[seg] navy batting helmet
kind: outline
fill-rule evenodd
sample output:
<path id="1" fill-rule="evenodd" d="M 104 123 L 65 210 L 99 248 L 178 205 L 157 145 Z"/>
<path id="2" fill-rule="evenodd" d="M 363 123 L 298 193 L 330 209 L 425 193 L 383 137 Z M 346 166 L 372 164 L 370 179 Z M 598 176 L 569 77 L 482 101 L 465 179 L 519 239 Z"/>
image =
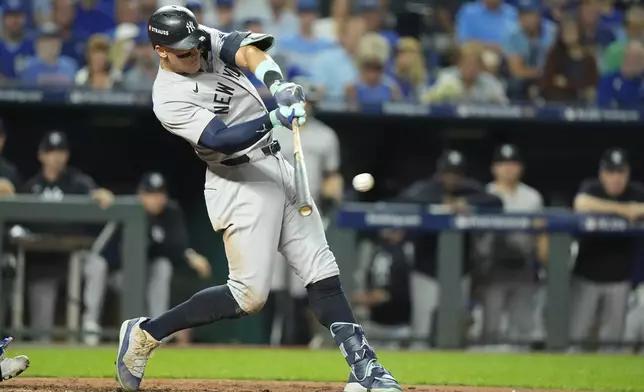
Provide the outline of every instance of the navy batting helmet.
<path id="1" fill-rule="evenodd" d="M 153 13 L 148 22 L 148 36 L 152 44 L 179 50 L 189 50 L 198 47 L 209 39 L 208 33 L 202 30 L 199 25 L 194 14 L 188 9 L 181 6 L 172 5 L 162 7 Z"/>

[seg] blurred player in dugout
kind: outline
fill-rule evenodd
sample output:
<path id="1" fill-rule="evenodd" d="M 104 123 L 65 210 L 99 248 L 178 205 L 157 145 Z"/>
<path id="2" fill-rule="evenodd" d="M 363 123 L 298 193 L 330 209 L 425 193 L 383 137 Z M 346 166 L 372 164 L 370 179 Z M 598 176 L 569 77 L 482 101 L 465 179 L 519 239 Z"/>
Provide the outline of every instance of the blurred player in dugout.
<path id="1" fill-rule="evenodd" d="M 366 310 L 363 326 L 374 342 L 380 346 L 387 349 L 397 349 L 408 345 L 411 334 L 411 307 L 410 276 L 414 253 L 413 245 L 408 239 L 408 234 L 403 230 L 390 228 L 378 231 L 374 240 L 361 241 L 359 248 L 359 265 L 355 275 L 357 283 L 357 288 L 352 297 L 354 303 L 364 309 L 357 307 L 355 311 Z M 397 202 L 394 198 L 391 202 Z M 377 341 L 382 340 L 380 345 Z"/>
<path id="2" fill-rule="evenodd" d="M 39 145 L 38 158 L 41 164 L 41 170 L 24 184 L 20 193 L 39 195 L 44 201 L 59 201 L 64 199 L 66 195 L 87 195 L 97 202 L 101 207 L 106 208 L 113 202 L 114 196 L 109 190 L 98 187 L 91 177 L 76 168 L 68 166 L 70 155 L 70 146 L 66 134 L 58 131 L 51 131 L 44 136 Z M 42 331 L 33 338 L 42 342 L 52 341 L 52 331 L 55 321 L 55 312 L 60 282 L 65 279 L 69 257 L 82 257 L 88 262 L 102 258 L 98 254 L 90 252 L 75 252 L 73 255 L 53 252 L 26 252 L 26 278 L 28 289 L 30 327 Z M 61 236 L 95 236 L 98 231 L 97 225 L 51 222 L 24 224 L 12 227 L 9 234 L 24 235 L 31 233 Z"/>
<path id="3" fill-rule="evenodd" d="M 167 182 L 164 176 L 156 171 L 142 175 L 137 191 L 139 199 L 147 214 L 148 239 L 147 260 L 147 278 L 146 299 L 149 316 L 156 317 L 169 309 L 171 305 L 177 304 L 186 300 L 199 289 L 198 279 L 209 279 L 211 272 L 210 264 L 207 259 L 189 247 L 189 238 L 183 211 L 177 202 L 169 198 Z M 91 259 L 85 269 L 85 277 L 83 327 L 85 345 L 95 345 L 100 342 L 101 318 L 106 288 L 111 287 L 121 291 L 123 279 L 120 260 L 120 232 L 114 231 L 105 245 L 103 253 L 105 257 Z M 179 343 L 189 343 L 190 339 L 189 329 L 174 336 Z M 173 293 L 173 282 L 175 289 Z"/>
<path id="4" fill-rule="evenodd" d="M 522 232 L 510 232 L 506 233 L 484 233 L 477 239 L 477 248 L 480 259 L 476 267 L 478 283 L 482 285 L 483 321 L 483 342 L 493 346 L 508 347 L 504 343 L 531 343 L 535 337 L 535 322 L 539 315 L 535 313 L 536 304 L 538 260 L 543 260 L 546 252 L 546 237 Z M 486 191 L 497 196 L 503 201 L 504 212 L 539 213 L 543 208 L 543 197 L 537 190 L 522 182 L 524 167 L 520 152 L 516 145 L 505 144 L 498 147 L 493 156 L 491 171 L 494 178 L 486 187 Z M 506 330 L 502 331 L 502 316 L 507 316 Z"/>
<path id="5" fill-rule="evenodd" d="M 464 212 L 476 207 L 502 208 L 503 203 L 497 196 L 487 193 L 483 185 L 477 181 L 466 176 L 466 157 L 458 150 L 447 150 L 438 158 L 436 174 L 431 177 L 419 180 L 403 191 L 397 199 L 403 202 L 430 206 L 453 212 Z M 415 234 L 410 238 L 414 245 L 414 259 L 410 281 L 412 308 L 411 337 L 415 342 L 411 347 L 421 349 L 428 346 L 433 336 L 433 329 L 439 301 L 440 285 L 437 279 L 437 260 L 438 234 L 428 232 Z M 468 256 L 464 259 L 461 282 L 464 313 L 469 305 L 473 258 Z M 473 239 L 471 233 L 466 233 L 464 255 L 472 255 L 471 246 Z"/>
<path id="6" fill-rule="evenodd" d="M 631 278 L 636 250 L 637 239 L 633 237 L 585 234 L 577 238 L 577 253 L 572 275 L 572 290 L 573 298 L 571 314 L 571 337 L 573 344 L 570 351 L 579 351 L 584 348 L 584 344 L 595 338 L 604 343 L 602 351 L 614 351 L 623 339 L 628 300 L 631 290 Z M 630 161 L 626 151 L 619 148 L 612 148 L 605 151 L 600 161 L 598 178 L 586 179 L 581 185 L 574 201 L 575 212 L 586 213 L 615 214 L 632 221 L 644 218 L 644 184 L 630 179 Z"/>
<path id="7" fill-rule="evenodd" d="M 308 122 L 300 128 L 301 143 L 305 159 L 311 194 L 322 215 L 325 226 L 329 223 L 328 215 L 331 208 L 342 200 L 343 180 L 339 172 L 340 164 L 340 147 L 336 132 L 315 117 L 315 103 L 321 99 L 323 90 L 304 77 L 292 80 L 304 88 L 307 101 L 306 109 Z M 266 330 L 271 332 L 271 344 L 294 345 L 308 345 L 313 337 L 307 310 L 308 302 L 306 289 L 291 267 L 289 267 L 281 253 L 277 252 L 273 272 L 271 290 L 265 312 L 269 326 Z M 293 164 L 293 132 L 285 127 L 278 127 L 273 130 L 274 139 L 278 140 L 281 146 L 281 152 L 287 161 Z"/>

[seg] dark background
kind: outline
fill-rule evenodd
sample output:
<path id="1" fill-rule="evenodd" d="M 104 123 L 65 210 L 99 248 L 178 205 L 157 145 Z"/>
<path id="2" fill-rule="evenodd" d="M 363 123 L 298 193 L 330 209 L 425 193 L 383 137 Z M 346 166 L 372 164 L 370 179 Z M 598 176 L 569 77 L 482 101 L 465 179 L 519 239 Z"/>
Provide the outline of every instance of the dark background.
<path id="1" fill-rule="evenodd" d="M 607 147 L 620 146 L 631 152 L 633 164 L 633 177 L 638 180 L 643 172 L 643 163 L 638 154 L 644 142 L 641 124 L 595 124 L 473 120 L 441 120 L 429 118 L 327 113 L 320 112 L 317 116 L 337 132 L 341 145 L 343 174 L 349 187 L 351 178 L 360 172 L 371 172 L 377 180 L 373 191 L 361 195 L 363 201 L 373 201 L 391 196 L 413 181 L 433 173 L 436 159 L 444 148 L 458 148 L 467 156 L 469 171 L 472 176 L 484 182 L 490 181 L 489 164 L 494 148 L 502 142 L 516 143 L 523 152 L 527 167 L 525 182 L 541 191 L 548 206 L 570 206 L 579 183 L 585 178 L 596 175 L 599 156 Z M 71 164 L 91 175 L 100 186 L 106 187 L 118 194 L 133 193 L 142 173 L 149 170 L 158 170 L 168 177 L 171 196 L 180 202 L 186 213 L 193 247 L 208 257 L 213 267 L 214 277 L 204 285 L 226 282 L 227 268 L 220 234 L 214 233 L 206 214 L 203 196 L 205 166 L 194 154 L 189 144 L 162 128 L 150 108 L 79 107 L 66 105 L 34 106 L 27 104 L 3 104 L 0 109 L 8 134 L 4 155 L 18 166 L 24 179 L 32 176 L 38 170 L 37 147 L 45 131 L 56 129 L 68 133 L 71 145 Z M 197 341 L 265 343 L 267 338 L 258 320 L 263 317 L 262 313 L 246 319 L 222 322 L 197 331 Z M 118 313 L 114 311 L 106 324 L 118 326 Z"/>

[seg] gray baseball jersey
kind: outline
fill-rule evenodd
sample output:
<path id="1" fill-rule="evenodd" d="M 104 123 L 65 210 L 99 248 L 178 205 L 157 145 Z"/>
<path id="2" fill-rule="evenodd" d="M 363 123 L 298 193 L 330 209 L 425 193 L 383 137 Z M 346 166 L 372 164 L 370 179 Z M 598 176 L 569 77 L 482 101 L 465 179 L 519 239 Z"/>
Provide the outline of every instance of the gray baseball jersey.
<path id="1" fill-rule="evenodd" d="M 211 36 L 212 51 L 209 60 L 203 62 L 202 67 L 205 71 L 194 75 L 181 75 L 160 69 L 153 90 L 154 113 L 167 130 L 191 143 L 202 160 L 207 163 L 205 190 L 206 207 L 214 230 L 222 232 L 229 266 L 229 278 L 227 284 L 240 307 L 247 313 L 254 313 L 261 309 L 269 293 L 276 251 L 281 253 L 305 285 L 338 275 L 339 271 L 333 254 L 328 247 L 321 218 L 317 206 L 309 217 L 302 217 L 295 206 L 294 169 L 281 153 L 265 156 L 260 148 L 272 141 L 272 131 L 248 149 L 229 155 L 197 145 L 205 126 L 217 115 L 229 126 L 262 117 L 267 110 L 253 85 L 238 68 L 224 63 L 219 56 L 226 34 L 207 28 Z M 244 154 L 249 157 L 249 162 L 236 166 L 221 165 L 220 161 Z M 250 44 L 268 36 L 260 34 L 243 41 L 241 45 Z"/>
<path id="2" fill-rule="evenodd" d="M 230 126 L 258 118 L 266 114 L 267 110 L 258 92 L 241 70 L 226 64 L 218 57 L 226 34 L 217 30 L 201 26 L 210 33 L 212 50 L 209 61 L 202 59 L 202 68 L 206 71 L 191 75 L 178 74 L 159 68 L 152 92 L 153 110 L 158 119 L 167 130 L 187 140 L 194 146 L 198 156 L 210 166 L 226 159 L 244 154 L 254 149 L 259 145 L 264 146 L 271 140 L 271 133 L 247 149 L 229 156 L 197 145 L 205 126 L 216 116 Z M 258 34 L 257 39 L 268 38 L 268 35 Z"/>

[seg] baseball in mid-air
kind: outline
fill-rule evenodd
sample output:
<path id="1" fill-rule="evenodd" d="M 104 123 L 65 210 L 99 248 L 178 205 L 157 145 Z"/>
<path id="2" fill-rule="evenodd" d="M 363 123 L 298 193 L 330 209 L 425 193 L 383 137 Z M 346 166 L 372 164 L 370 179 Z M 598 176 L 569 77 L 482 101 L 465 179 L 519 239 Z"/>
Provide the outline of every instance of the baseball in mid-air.
<path id="1" fill-rule="evenodd" d="M 374 185 L 375 181 L 373 176 L 369 173 L 362 173 L 357 175 L 353 179 L 352 184 L 354 189 L 360 192 L 366 192 L 372 189 Z"/>

